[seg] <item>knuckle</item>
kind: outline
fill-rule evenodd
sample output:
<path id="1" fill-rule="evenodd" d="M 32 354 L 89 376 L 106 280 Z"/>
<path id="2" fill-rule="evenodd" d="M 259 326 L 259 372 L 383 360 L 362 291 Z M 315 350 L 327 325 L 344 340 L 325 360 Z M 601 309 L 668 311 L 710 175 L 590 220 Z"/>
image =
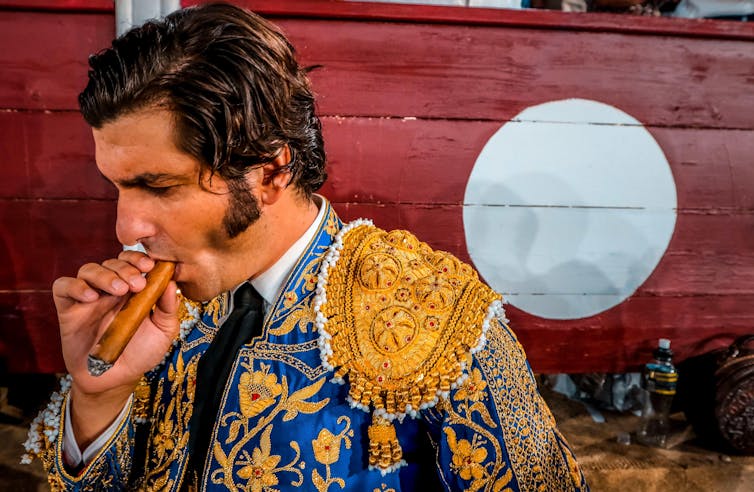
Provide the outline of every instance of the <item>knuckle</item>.
<path id="1" fill-rule="evenodd" d="M 101 266 L 95 263 L 88 263 L 83 265 L 79 268 L 77 276 L 80 277 L 88 275 L 92 273 L 98 269 Z"/>

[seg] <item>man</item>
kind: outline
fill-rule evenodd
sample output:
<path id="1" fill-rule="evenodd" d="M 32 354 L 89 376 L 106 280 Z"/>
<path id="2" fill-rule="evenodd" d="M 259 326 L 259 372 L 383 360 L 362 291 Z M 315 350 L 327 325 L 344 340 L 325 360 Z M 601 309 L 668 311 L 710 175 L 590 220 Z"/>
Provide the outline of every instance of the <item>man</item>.
<path id="1" fill-rule="evenodd" d="M 505 320 L 499 296 L 478 280 L 476 272 L 447 253 L 435 252 L 405 231 L 385 232 L 362 220 L 343 225 L 325 199 L 314 194 L 325 179 L 323 142 L 308 81 L 294 59 L 292 47 L 275 27 L 251 13 L 225 4 L 184 10 L 127 33 L 90 60 L 89 84 L 79 98 L 83 115 L 93 130 L 98 170 L 118 188 L 117 238 L 125 245 L 140 244 L 148 254 L 127 250 L 114 259 L 82 266 L 75 278 L 58 278 L 53 287 L 65 360 L 70 376 L 33 428 L 26 448 L 42 459 L 55 490 L 334 490 L 377 491 L 438 490 L 587 490 L 582 474 L 539 394 L 523 353 Z M 174 279 L 112 369 L 95 378 L 87 372 L 87 355 L 129 293 L 141 291 L 156 259 L 176 262 Z"/>

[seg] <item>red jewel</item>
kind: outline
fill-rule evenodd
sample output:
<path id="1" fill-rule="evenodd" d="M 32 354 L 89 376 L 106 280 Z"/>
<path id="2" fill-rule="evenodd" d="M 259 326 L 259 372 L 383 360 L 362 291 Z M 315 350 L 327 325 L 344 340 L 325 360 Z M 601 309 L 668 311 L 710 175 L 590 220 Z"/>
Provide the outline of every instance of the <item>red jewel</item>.
<path id="1" fill-rule="evenodd" d="M 412 338 L 411 336 L 407 336 L 406 339 L 407 342 L 410 342 Z"/>
<path id="2" fill-rule="evenodd" d="M 386 368 L 390 367 L 389 366 L 389 361 L 388 363 L 387 361 L 383 363 L 383 367 Z"/>
<path id="3" fill-rule="evenodd" d="M 382 376 L 378 376 L 377 379 L 378 382 L 381 383 L 383 382 L 384 378 Z"/>
<path id="4" fill-rule="evenodd" d="M 447 267 L 444 267 L 443 270 L 443 272 L 447 272 L 448 271 Z"/>
<path id="5" fill-rule="evenodd" d="M 255 401 L 261 397 L 261 394 L 257 393 L 252 393 L 251 396 L 252 401 Z"/>
<path id="6" fill-rule="evenodd" d="M 388 328 L 392 327 L 392 323 L 391 322 L 387 322 L 386 325 Z"/>
<path id="7" fill-rule="evenodd" d="M 368 306 L 367 304 L 365 307 L 365 310 L 369 310 L 370 308 L 369 304 Z"/>
<path id="8" fill-rule="evenodd" d="M 392 281 L 388 281 L 387 284 L 389 286 L 393 285 L 392 284 Z"/>
<path id="9" fill-rule="evenodd" d="M 323 448 L 327 451 L 331 450 L 330 449 L 330 446 L 328 445 L 327 445 Z"/>
<path id="10" fill-rule="evenodd" d="M 435 325 L 436 324 L 432 321 L 429 323 L 430 327 L 434 327 Z"/>
<path id="11" fill-rule="evenodd" d="M 433 304 L 431 304 L 429 305 L 430 309 L 435 309 L 435 305 Z"/>

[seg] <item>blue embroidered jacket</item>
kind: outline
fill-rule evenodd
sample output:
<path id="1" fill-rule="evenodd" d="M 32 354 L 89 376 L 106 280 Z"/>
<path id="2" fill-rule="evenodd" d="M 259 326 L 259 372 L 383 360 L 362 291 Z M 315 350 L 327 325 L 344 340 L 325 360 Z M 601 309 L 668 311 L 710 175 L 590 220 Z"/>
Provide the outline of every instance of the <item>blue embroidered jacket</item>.
<path id="1" fill-rule="evenodd" d="M 196 366 L 230 308 L 228 293 L 200 308 L 199 319 L 161 367 L 148 374 L 137 389 L 128 416 L 102 451 L 75 477 L 66 470 L 62 459 L 60 431 L 42 460 L 49 467 L 52 490 L 221 490 L 266 492 L 287 490 L 392 492 L 422 490 L 577 491 L 589 490 L 572 454 L 540 396 L 523 351 L 499 311 L 478 314 L 474 329 L 463 327 L 464 320 L 451 320 L 463 297 L 462 275 L 473 275 L 471 269 L 446 254 L 435 253 L 403 231 L 399 237 L 364 224 L 360 229 L 365 250 L 349 254 L 347 231 L 325 201 L 326 217 L 289 277 L 277 301 L 266 314 L 263 334 L 241 349 L 225 387 L 202 478 L 187 472 L 187 442 L 195 388 Z M 334 267 L 350 268 L 340 262 L 349 262 L 356 278 L 337 288 Z M 410 388 L 386 386 L 396 374 L 414 378 Z M 322 306 L 343 306 L 348 314 L 338 318 Z M 417 374 L 425 364 L 434 364 L 431 374 Z M 437 367 L 449 367 L 449 382 Z M 476 339 L 464 343 L 464 329 Z M 421 251 L 417 256 L 410 252 L 416 244 Z M 441 277 L 452 268 L 455 276 Z M 361 316 L 371 310 L 379 315 Z"/>

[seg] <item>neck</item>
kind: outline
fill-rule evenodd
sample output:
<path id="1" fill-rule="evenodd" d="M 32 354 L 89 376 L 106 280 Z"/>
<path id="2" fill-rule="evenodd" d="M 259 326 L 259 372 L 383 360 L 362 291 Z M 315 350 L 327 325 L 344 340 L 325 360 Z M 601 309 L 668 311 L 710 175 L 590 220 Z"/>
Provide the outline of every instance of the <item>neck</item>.
<path id="1" fill-rule="evenodd" d="M 244 253 L 244 263 L 250 267 L 246 270 L 248 279 L 253 279 L 273 266 L 298 239 L 302 236 L 315 220 L 318 213 L 317 204 L 311 199 L 305 199 L 291 192 L 274 203 L 263 208 L 257 225 L 254 229 L 253 237 L 248 237 L 242 249 Z"/>

